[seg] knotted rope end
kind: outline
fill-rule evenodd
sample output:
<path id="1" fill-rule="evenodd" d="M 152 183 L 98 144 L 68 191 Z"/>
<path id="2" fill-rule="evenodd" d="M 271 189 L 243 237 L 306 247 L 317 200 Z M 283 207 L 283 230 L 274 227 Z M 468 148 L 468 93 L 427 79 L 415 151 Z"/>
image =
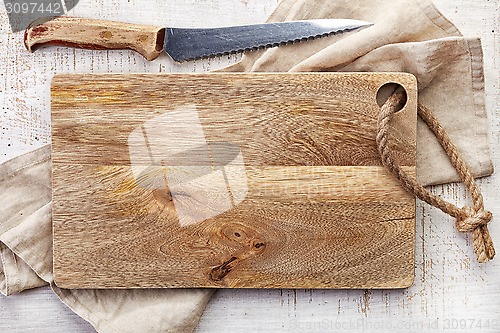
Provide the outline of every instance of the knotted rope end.
<path id="1" fill-rule="evenodd" d="M 482 226 L 486 226 L 492 219 L 492 213 L 488 211 L 482 210 L 477 211 L 470 207 L 467 206 L 462 208 L 462 217 L 456 219 L 456 225 L 457 229 L 461 232 L 471 232 L 476 229 Z"/>
<path id="2" fill-rule="evenodd" d="M 471 232 L 472 236 L 474 251 L 476 255 L 478 262 L 485 263 L 494 258 L 495 254 L 495 250 L 486 225 L 491 221 L 493 216 L 492 213 L 483 209 L 475 210 L 474 208 L 466 206 L 462 208 L 461 215 L 456 220 L 456 227 L 461 232 Z"/>

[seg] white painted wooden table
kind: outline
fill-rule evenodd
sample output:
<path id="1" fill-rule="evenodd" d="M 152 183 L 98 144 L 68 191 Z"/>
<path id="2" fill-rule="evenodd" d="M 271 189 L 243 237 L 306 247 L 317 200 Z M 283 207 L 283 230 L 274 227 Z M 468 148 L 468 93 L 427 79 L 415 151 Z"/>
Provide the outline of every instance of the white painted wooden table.
<path id="1" fill-rule="evenodd" d="M 375 291 L 351 290 L 224 290 L 216 293 L 200 322 L 198 332 L 323 332 L 331 331 L 358 332 L 500 332 L 500 258 L 484 265 L 477 264 L 471 249 L 470 237 L 454 231 L 453 221 L 436 209 L 419 203 L 417 219 L 416 278 L 414 286 L 405 290 Z M 237 61 L 239 56 L 234 56 L 175 65 L 167 56 L 149 63 L 138 55 L 127 51 L 89 51 L 54 48 L 31 55 L 24 50 L 21 33 L 11 34 L 4 8 L 0 4 L 0 162 L 47 143 L 50 139 L 49 83 L 53 73 L 68 72 L 185 72 L 213 70 Z M 148 24 L 180 26 L 214 26 L 264 22 L 279 0 L 131 0 L 127 1 L 81 0 L 71 14 L 84 17 L 96 17 Z M 481 36 L 485 55 L 486 103 L 490 119 L 491 145 L 496 165 L 500 164 L 500 147 L 499 84 L 499 0 L 435 0 L 437 7 L 468 36 Z M 93 328 L 66 308 L 48 288 L 42 288 L 10 297 L 0 297 L 0 332 L 94 332 Z M 495 217 L 490 229 L 493 238 L 500 247 L 500 178 L 498 174 L 481 181 L 487 209 L 491 210 Z M 465 203 L 466 193 L 460 184 L 435 187 L 436 192 L 456 202 Z"/>

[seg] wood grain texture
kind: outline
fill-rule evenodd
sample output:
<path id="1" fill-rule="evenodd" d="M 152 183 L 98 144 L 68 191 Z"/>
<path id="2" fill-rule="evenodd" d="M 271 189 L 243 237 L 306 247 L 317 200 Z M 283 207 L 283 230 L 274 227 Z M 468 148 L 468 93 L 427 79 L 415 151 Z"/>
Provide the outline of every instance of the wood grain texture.
<path id="1" fill-rule="evenodd" d="M 49 21 L 45 19 L 34 22 L 25 32 L 24 41 L 27 49 L 31 52 L 44 45 L 52 45 L 67 46 L 90 49 L 130 49 L 138 52 L 148 60 L 154 60 L 159 56 L 163 49 L 163 43 L 165 32 L 164 27 L 159 27 L 118 22 L 62 16 Z"/>
<path id="2" fill-rule="evenodd" d="M 214 287 L 221 288 L 407 288 L 413 281 L 415 199 L 403 190 L 391 174 L 382 167 L 376 149 L 377 91 L 388 82 L 398 82 L 407 89 L 408 101 L 395 122 L 391 145 L 401 163 L 411 172 L 415 173 L 416 83 L 414 77 L 407 74 L 309 74 L 98 75 L 59 75 L 52 82 L 54 271 L 57 286 L 69 288 Z M 199 145 L 208 143 L 210 158 L 205 158 Z M 223 156 L 234 148 L 236 155 Z M 216 174 L 224 171 L 224 180 Z"/>
<path id="3" fill-rule="evenodd" d="M 415 282 L 411 288 L 400 290 L 243 290 L 231 289 L 217 291 L 204 313 L 196 332 L 324 332 L 364 332 L 383 333 L 396 329 L 400 332 L 440 332 L 454 320 L 481 320 L 483 326 L 468 330 L 447 329 L 447 331 L 498 332 L 491 324 L 500 317 L 500 261 L 493 261 L 487 265 L 481 265 L 476 262 L 467 237 L 455 231 L 452 220 L 447 218 L 438 210 L 418 202 L 417 211 Z M 174 63 L 166 56 L 150 63 L 134 52 L 122 51 L 115 52 L 63 49 L 41 50 L 34 54 L 27 53 L 23 44 L 22 35 L 10 33 L 6 15 L 0 5 L 0 123 L 0 160 L 4 161 L 50 141 L 50 78 L 55 73 L 85 72 L 90 73 L 115 72 L 199 72 L 217 69 L 238 60 L 238 55 L 179 64 Z M 222 0 L 216 1 L 174 0 L 136 0 L 126 1 L 81 0 L 70 15 L 133 22 L 143 24 L 195 27 L 263 23 L 277 4 L 278 0 Z M 498 110 L 500 76 L 498 56 L 500 14 L 496 1 L 455 0 L 433 0 L 437 7 L 467 36 L 481 36 L 485 60 L 486 106 L 490 123 L 490 140 L 494 161 L 498 166 L 500 155 L 495 147 L 500 146 L 500 120 Z M 0 297 L 0 330 L 15 333 L 33 331 L 44 333 L 95 332 L 91 325 L 82 320 L 60 302 L 50 289 L 43 288 L 11 297 Z M 497 217 L 500 212 L 500 182 L 497 174 L 480 181 L 487 205 Z M 466 193 L 461 185 L 452 184 L 433 188 L 434 192 L 454 202 L 465 203 Z M 500 229 L 494 220 L 490 228 L 493 239 L 500 239 Z"/>

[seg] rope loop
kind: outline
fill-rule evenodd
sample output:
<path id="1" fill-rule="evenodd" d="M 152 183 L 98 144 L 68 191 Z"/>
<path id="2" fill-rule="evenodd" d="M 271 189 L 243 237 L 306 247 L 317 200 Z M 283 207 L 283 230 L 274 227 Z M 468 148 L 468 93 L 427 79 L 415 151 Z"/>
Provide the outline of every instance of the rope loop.
<path id="1" fill-rule="evenodd" d="M 460 176 L 472 196 L 473 207 L 467 206 L 460 208 L 453 204 L 430 192 L 418 183 L 416 179 L 405 172 L 394 158 L 388 144 L 389 140 L 390 121 L 405 97 L 405 92 L 402 87 L 398 87 L 382 106 L 378 121 L 377 145 L 383 165 L 395 175 L 405 189 L 420 199 L 437 208 L 456 219 L 456 227 L 461 232 L 471 232 L 474 251 L 479 262 L 487 262 L 495 257 L 495 250 L 487 225 L 492 219 L 492 213 L 484 210 L 483 198 L 480 190 L 469 167 L 460 156 L 458 150 L 445 130 L 438 121 L 424 105 L 418 102 L 418 114 L 432 131 L 449 157 L 452 164 Z"/>

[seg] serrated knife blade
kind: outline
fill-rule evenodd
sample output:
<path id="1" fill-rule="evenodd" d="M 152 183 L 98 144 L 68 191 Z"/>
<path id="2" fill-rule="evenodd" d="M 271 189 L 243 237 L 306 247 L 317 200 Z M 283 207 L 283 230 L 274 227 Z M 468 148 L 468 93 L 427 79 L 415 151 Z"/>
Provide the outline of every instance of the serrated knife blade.
<path id="1" fill-rule="evenodd" d="M 42 45 L 59 45 L 90 49 L 131 49 L 141 53 L 147 60 L 154 60 L 163 51 L 170 55 L 172 59 L 178 62 L 278 46 L 365 28 L 373 24 L 364 21 L 347 19 L 324 19 L 282 22 L 239 26 L 200 29 L 186 28 L 176 28 L 140 25 L 109 21 L 69 17 L 59 17 L 35 21 L 26 29 L 24 41 L 28 50 L 33 51 Z"/>
<path id="2" fill-rule="evenodd" d="M 247 51 L 284 45 L 344 32 L 356 30 L 371 25 L 368 22 L 344 19 L 317 19 L 319 20 L 297 21 L 249 25 L 206 29 L 195 29 L 167 28 L 165 37 L 164 50 L 176 61 L 182 61 Z"/>

